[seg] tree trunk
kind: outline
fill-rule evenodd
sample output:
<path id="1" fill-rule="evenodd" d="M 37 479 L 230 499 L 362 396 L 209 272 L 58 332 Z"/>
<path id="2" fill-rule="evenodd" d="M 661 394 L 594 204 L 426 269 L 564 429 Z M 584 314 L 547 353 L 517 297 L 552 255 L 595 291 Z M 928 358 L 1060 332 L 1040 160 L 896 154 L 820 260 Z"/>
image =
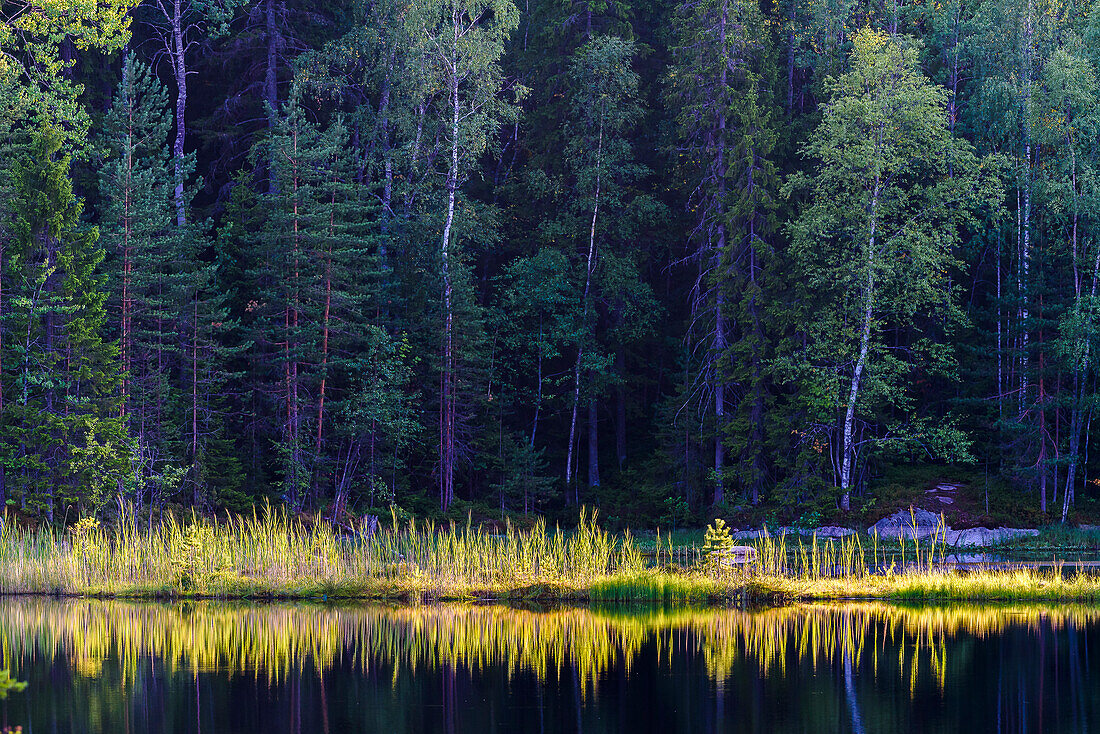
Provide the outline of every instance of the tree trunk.
<path id="1" fill-rule="evenodd" d="M 442 263 L 444 316 L 443 333 L 443 361 L 440 409 L 440 488 L 441 508 L 446 511 L 454 498 L 454 421 L 455 417 L 454 402 L 453 303 L 453 287 L 450 270 L 450 239 L 454 218 L 459 172 L 459 129 L 460 111 L 458 69 L 457 57 L 451 56 L 451 93 L 452 117 L 450 125 L 451 139 L 451 161 L 446 184 L 447 198 L 447 207 L 442 240 Z M 459 42 L 459 18 L 456 10 L 453 15 L 454 27 L 454 52 L 456 55 Z"/>
<path id="2" fill-rule="evenodd" d="M 1032 51 L 1032 8 L 1029 0 L 1021 53 L 1022 78 L 1021 83 L 1022 87 L 1024 162 L 1023 211 L 1021 223 L 1020 268 L 1019 284 L 1021 307 L 1020 313 L 1021 369 L 1020 412 L 1021 418 L 1027 409 L 1029 386 L 1028 366 L 1029 362 L 1029 309 L 1028 296 L 1031 249 L 1030 244 L 1031 186 L 1032 147 L 1030 137 Z"/>
<path id="3" fill-rule="evenodd" d="M 602 163 L 604 120 L 603 111 L 601 111 L 596 154 L 596 178 L 590 229 L 589 245 L 586 263 L 586 274 L 582 301 L 583 307 L 583 325 L 587 327 L 589 318 L 590 304 L 590 291 L 596 256 L 596 233 L 600 203 L 602 175 Z M 581 365 L 584 353 L 584 336 L 582 336 L 574 368 L 574 383 L 572 411 L 569 436 L 569 443 L 567 451 L 566 478 L 567 491 L 566 498 L 568 504 L 568 487 L 573 478 L 573 459 L 580 394 Z M 579 498 L 574 487 L 574 502 L 579 504 Z"/>
<path id="4" fill-rule="evenodd" d="M 587 420 L 588 426 L 588 485 L 590 490 L 600 487 L 599 468 L 598 439 L 598 414 L 596 398 L 589 399 Z"/>
<path id="5" fill-rule="evenodd" d="M 276 13 L 276 0 L 266 0 L 265 5 L 266 62 L 263 89 L 263 96 L 267 107 L 268 129 L 269 135 L 274 129 L 278 106 L 277 74 L 279 37 Z M 267 173 L 268 193 L 272 194 L 276 193 L 277 186 L 274 173 L 274 161 L 269 160 Z"/>
<path id="6" fill-rule="evenodd" d="M 713 364 L 714 386 L 715 433 L 714 438 L 714 505 L 721 505 L 725 499 L 724 494 L 725 434 L 725 377 L 719 366 L 727 346 L 726 334 L 724 295 L 720 285 L 715 307 L 716 315 Z M 724 234 L 719 237 L 719 253 L 724 247 Z M 720 227 L 724 233 L 724 228 Z"/>
<path id="7" fill-rule="evenodd" d="M 200 473 L 198 446 L 198 362 L 199 318 L 198 301 L 199 295 L 197 291 L 194 296 L 193 309 L 191 374 L 192 379 L 191 412 L 191 445 L 193 492 L 193 503 L 196 507 L 201 506 L 203 500 Z"/>
<path id="8" fill-rule="evenodd" d="M 324 278 L 325 298 L 322 319 L 322 349 L 320 370 L 321 378 L 319 389 L 317 419 L 317 426 L 314 450 L 314 457 L 315 467 L 320 467 L 324 433 L 324 414 L 326 395 L 329 348 L 330 321 L 332 298 L 332 261 L 333 255 L 332 242 L 335 235 L 335 179 L 330 205 L 329 241 L 325 262 Z M 315 473 L 315 491 L 319 491 L 319 478 Z"/>
<path id="9" fill-rule="evenodd" d="M 864 304 L 859 355 L 853 371 L 843 426 L 843 435 L 840 486 L 842 493 L 840 505 L 842 510 L 846 511 L 850 510 L 850 494 L 852 486 L 852 468 L 855 451 L 854 442 L 854 421 L 862 375 L 868 356 L 874 311 L 874 287 L 877 208 L 879 193 L 879 183 L 877 179 L 872 193 L 870 227 L 867 255 L 867 270 L 864 289 Z"/>
<path id="10" fill-rule="evenodd" d="M 795 31 L 795 25 L 797 17 L 797 0 L 790 0 L 790 6 L 788 22 L 789 24 L 787 58 L 787 84 L 786 111 L 789 116 L 793 115 L 794 87 L 795 55 L 796 36 Z"/>
<path id="11" fill-rule="evenodd" d="M 725 500 L 724 470 L 725 460 L 725 376 L 722 365 L 728 347 L 724 279 L 720 278 L 715 288 L 715 336 L 711 358 L 714 387 L 715 432 L 714 439 L 714 505 L 721 505 Z M 717 139 L 718 143 L 716 173 L 718 187 L 716 213 L 718 219 L 716 244 L 713 266 L 717 272 L 722 266 L 722 262 L 728 243 L 725 221 L 726 205 L 726 180 L 728 175 L 726 157 L 727 112 L 724 108 L 719 110 Z M 728 94 L 727 85 L 730 62 L 727 42 L 728 2 L 723 1 L 719 22 L 719 41 L 723 62 L 720 73 L 719 86 L 722 95 Z"/>
<path id="12" fill-rule="evenodd" d="M 616 373 L 618 377 L 618 384 L 616 388 L 616 405 L 615 438 L 616 454 L 618 469 L 622 470 L 626 460 L 627 429 L 626 406 L 626 399 L 624 385 L 626 371 L 624 349 L 620 346 L 616 354 Z"/>
<path id="13" fill-rule="evenodd" d="M 175 171 L 175 181 L 174 198 L 177 226 L 183 226 L 186 222 L 186 207 L 184 198 L 183 164 L 185 152 L 186 124 L 185 116 L 187 100 L 187 70 L 185 57 L 186 45 L 184 34 L 181 0 L 174 0 L 172 14 L 170 19 L 172 49 L 170 53 L 177 90 L 175 110 L 176 133 L 173 145 L 173 152 Z"/>
<path id="14" fill-rule="evenodd" d="M 293 157 L 291 178 L 292 212 L 292 228 L 291 275 L 284 313 L 285 340 L 284 347 L 284 369 L 286 400 L 286 428 L 288 460 L 285 494 L 285 500 L 294 509 L 300 509 L 301 463 L 299 426 L 298 373 L 298 358 L 299 278 L 299 211 L 298 140 L 298 132 L 296 128 L 292 130 L 292 153 Z"/>
<path id="15" fill-rule="evenodd" d="M 749 420 L 749 447 L 750 459 L 753 468 L 751 486 L 751 500 L 753 505 L 759 504 L 765 470 L 764 461 L 764 440 L 765 400 L 763 366 L 764 357 L 761 353 L 764 348 L 763 322 L 757 297 L 758 290 L 757 277 L 757 256 L 755 246 L 755 227 L 750 225 L 749 271 L 753 294 L 750 298 L 748 309 L 752 325 L 753 347 L 751 359 L 752 373 L 752 397 Z"/>

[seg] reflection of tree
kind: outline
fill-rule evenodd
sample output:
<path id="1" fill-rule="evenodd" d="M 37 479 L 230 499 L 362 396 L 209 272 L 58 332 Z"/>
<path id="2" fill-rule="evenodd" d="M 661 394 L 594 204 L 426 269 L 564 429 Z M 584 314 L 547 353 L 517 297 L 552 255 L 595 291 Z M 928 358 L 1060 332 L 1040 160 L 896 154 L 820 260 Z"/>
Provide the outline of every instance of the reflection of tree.
<path id="1" fill-rule="evenodd" d="M 13 678 L 9 670 L 0 670 L 0 699 L 6 699 L 9 693 L 23 691 L 28 684 L 24 681 L 19 681 Z"/>

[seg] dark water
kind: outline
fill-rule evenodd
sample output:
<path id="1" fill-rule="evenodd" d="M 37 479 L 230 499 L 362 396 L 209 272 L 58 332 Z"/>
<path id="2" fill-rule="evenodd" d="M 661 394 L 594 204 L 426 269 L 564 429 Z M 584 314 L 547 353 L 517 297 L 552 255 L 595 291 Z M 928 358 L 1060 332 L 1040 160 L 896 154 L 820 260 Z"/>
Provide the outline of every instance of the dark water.
<path id="1" fill-rule="evenodd" d="M 915 608 L 870 604 L 796 607 L 755 612 L 560 609 L 545 612 L 494 607 L 440 606 L 409 608 L 361 606 L 189 604 L 161 605 L 31 599 L 0 601 L 0 663 L 29 686 L 0 702 L 0 727 L 21 725 L 28 734 L 39 732 L 295 732 L 323 734 L 339 732 L 832 732 L 1081 732 L 1100 728 L 1100 607 L 985 607 Z"/>

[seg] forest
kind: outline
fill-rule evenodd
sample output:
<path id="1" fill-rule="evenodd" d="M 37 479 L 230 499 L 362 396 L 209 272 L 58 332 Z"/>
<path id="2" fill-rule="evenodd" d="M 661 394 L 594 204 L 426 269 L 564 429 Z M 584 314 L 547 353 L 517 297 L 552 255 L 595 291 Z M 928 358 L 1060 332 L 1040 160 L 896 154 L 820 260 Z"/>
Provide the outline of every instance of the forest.
<path id="1" fill-rule="evenodd" d="M 0 503 L 34 522 L 60 522 L 122 508 L 244 512 L 268 502 L 302 513 L 436 517 L 575 516 L 587 504 L 612 523 L 683 524 L 714 515 L 785 521 L 868 512 L 890 467 L 931 465 L 981 476 L 1047 522 L 1065 521 L 1100 496 L 1090 432 L 1100 389 L 1093 347 L 1100 348 L 1100 6 L 1044 0 L 3 0 L 0 4 Z"/>

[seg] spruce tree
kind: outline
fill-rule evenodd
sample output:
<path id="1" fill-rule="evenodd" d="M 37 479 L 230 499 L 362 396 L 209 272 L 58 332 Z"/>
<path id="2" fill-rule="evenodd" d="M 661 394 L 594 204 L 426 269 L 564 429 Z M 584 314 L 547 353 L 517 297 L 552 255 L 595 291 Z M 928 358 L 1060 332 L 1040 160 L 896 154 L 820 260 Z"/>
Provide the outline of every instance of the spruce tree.
<path id="1" fill-rule="evenodd" d="M 26 510 L 52 520 L 60 504 L 78 503 L 93 510 L 103 505 L 122 483 L 128 440 L 120 412 L 117 344 L 104 339 L 107 316 L 105 278 L 96 271 L 105 256 L 96 229 L 80 225 L 82 203 L 73 196 L 69 156 L 61 154 L 62 136 L 50 127 L 35 136 L 30 151 L 15 164 L 13 178 L 13 242 L 3 271 L 12 295 L 3 320 L 13 343 L 3 352 L 5 392 L 9 397 L 0 431 L 9 498 L 18 500 Z"/>
<path id="2" fill-rule="evenodd" d="M 747 0 L 709 0 L 681 3 L 676 18 L 676 60 L 667 77 L 667 99 L 677 107 L 679 166 L 688 184 L 687 203 L 691 213 L 691 253 L 697 275 L 692 295 L 689 335 L 698 355 L 685 395 L 708 415 L 713 447 L 713 498 L 716 505 L 724 501 L 729 478 L 756 504 L 766 480 L 765 441 L 767 339 L 765 333 L 764 275 L 772 246 L 774 198 L 777 176 L 772 156 L 777 140 L 770 96 L 775 70 L 765 19 L 757 3 Z"/>
<path id="3" fill-rule="evenodd" d="M 204 257 L 209 244 L 204 223 L 177 222 L 177 161 L 169 148 L 171 129 L 167 92 L 148 67 L 129 55 L 124 59 L 121 80 L 113 104 L 104 120 L 102 143 L 108 154 L 100 171 L 103 239 L 111 254 L 112 291 L 111 305 L 121 349 L 123 414 L 135 443 L 132 483 L 135 498 L 139 503 L 177 488 L 159 486 L 165 476 L 176 476 L 172 468 L 186 467 L 191 501 L 201 504 L 212 498 L 211 475 L 200 466 L 209 436 L 216 435 L 224 409 L 220 404 L 228 356 L 221 337 L 231 326 L 222 295 L 215 290 L 215 264 Z M 194 197 L 194 154 L 186 156 L 181 171 L 188 183 L 186 204 Z M 225 471 L 226 480 L 232 485 L 234 472 Z"/>

